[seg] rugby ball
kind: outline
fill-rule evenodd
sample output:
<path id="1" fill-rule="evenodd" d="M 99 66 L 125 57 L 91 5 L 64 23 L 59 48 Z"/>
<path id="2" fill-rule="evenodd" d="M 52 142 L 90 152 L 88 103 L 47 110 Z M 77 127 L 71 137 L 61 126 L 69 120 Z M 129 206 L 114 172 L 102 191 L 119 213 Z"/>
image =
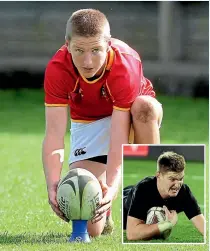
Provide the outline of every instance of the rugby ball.
<path id="1" fill-rule="evenodd" d="M 61 179 L 58 185 L 57 194 L 57 201 L 59 205 L 60 210 L 64 213 L 65 217 L 70 220 L 89 220 L 95 215 L 95 211 L 99 204 L 102 198 L 102 190 L 99 182 L 95 176 L 90 172 L 84 169 L 80 168 L 76 168 L 69 171 L 67 175 Z"/>
<path id="2" fill-rule="evenodd" d="M 148 210 L 147 215 L 146 224 L 154 224 L 165 221 L 166 219 L 165 210 L 161 207 L 153 207 Z M 160 238 L 167 239 L 169 236 L 171 232 L 171 230 L 166 230 L 164 233 L 159 236 Z"/>

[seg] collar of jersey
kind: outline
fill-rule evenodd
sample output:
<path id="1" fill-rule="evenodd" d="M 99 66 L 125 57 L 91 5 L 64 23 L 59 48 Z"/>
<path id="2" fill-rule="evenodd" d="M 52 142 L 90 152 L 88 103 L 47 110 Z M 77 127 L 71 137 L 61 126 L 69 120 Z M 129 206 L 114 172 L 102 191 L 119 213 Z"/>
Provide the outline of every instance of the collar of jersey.
<path id="1" fill-rule="evenodd" d="M 92 81 L 87 80 L 81 73 L 79 73 L 82 78 L 86 83 L 91 84 L 95 83 L 101 79 L 103 77 L 106 70 L 108 71 L 111 70 L 112 64 L 113 66 L 114 58 L 115 54 L 113 49 L 110 46 L 110 49 L 107 54 L 106 60 L 106 64 L 101 75 L 96 79 Z"/>

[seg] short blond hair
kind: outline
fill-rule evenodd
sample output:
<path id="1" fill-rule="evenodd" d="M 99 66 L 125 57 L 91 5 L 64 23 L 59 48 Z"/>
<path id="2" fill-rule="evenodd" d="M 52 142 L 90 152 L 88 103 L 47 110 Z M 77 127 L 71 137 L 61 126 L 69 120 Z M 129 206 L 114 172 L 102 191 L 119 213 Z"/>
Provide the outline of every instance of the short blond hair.
<path id="1" fill-rule="evenodd" d="M 66 27 L 66 34 L 65 36 L 66 40 L 70 41 L 72 37 L 72 36 L 79 35 L 77 36 L 92 37 L 98 35 L 104 35 L 107 40 L 111 37 L 110 32 L 110 26 L 105 14 L 104 14 L 98 10 L 92 9 L 82 9 L 73 13 L 67 22 Z"/>

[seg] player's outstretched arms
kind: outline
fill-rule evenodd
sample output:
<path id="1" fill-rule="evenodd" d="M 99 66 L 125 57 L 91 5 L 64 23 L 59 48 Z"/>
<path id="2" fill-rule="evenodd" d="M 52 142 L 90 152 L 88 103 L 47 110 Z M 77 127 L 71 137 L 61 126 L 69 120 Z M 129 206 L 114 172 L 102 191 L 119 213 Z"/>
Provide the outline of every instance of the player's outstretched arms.
<path id="1" fill-rule="evenodd" d="M 148 240 L 156 236 L 160 235 L 160 231 L 158 227 L 158 224 L 150 224 L 152 225 L 144 224 L 146 223 L 142 220 L 129 216 L 127 218 L 127 224 L 126 235 L 128 240 Z"/>
<path id="2" fill-rule="evenodd" d="M 58 216 L 64 220 L 66 220 L 63 215 L 63 214 L 59 209 L 57 201 L 56 202 L 57 186 L 59 181 L 62 168 L 62 164 L 64 156 L 64 138 L 66 130 L 67 124 L 67 107 L 46 107 L 45 113 L 46 121 L 46 128 L 45 137 L 43 143 L 42 153 L 43 165 L 46 180 L 48 195 L 49 203 L 54 211 Z"/>
<path id="3" fill-rule="evenodd" d="M 193 217 L 191 220 L 194 225 L 202 235 L 204 235 L 204 231 L 205 219 L 203 214 L 199 214 L 199 215 Z"/>

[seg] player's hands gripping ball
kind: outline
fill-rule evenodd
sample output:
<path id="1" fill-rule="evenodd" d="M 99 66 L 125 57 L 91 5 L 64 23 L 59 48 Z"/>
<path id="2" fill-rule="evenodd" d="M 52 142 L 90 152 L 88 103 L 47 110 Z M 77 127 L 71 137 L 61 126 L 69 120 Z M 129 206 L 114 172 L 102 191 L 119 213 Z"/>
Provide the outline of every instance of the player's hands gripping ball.
<path id="1" fill-rule="evenodd" d="M 48 186 L 48 201 L 52 209 L 56 214 L 56 215 L 62 219 L 67 222 L 69 222 L 69 220 L 64 216 L 63 212 L 60 211 L 58 203 L 56 199 L 57 191 L 58 181 L 57 183 L 50 186 Z"/>
<path id="2" fill-rule="evenodd" d="M 175 210 L 171 210 L 170 212 L 166 206 L 163 206 L 164 211 L 165 209 L 166 219 L 171 222 L 173 226 L 175 226 L 178 220 L 178 216 Z"/>
<path id="3" fill-rule="evenodd" d="M 177 222 L 178 218 L 176 211 L 174 210 L 169 211 L 167 207 L 165 206 L 163 206 L 163 208 L 165 212 L 166 220 L 162 222 L 158 223 L 158 227 L 162 238 L 167 239 L 169 236 L 172 230 L 172 229 Z"/>
<path id="4" fill-rule="evenodd" d="M 110 209 L 112 202 L 113 199 L 115 195 L 115 193 L 114 189 L 101 181 L 99 181 L 101 186 L 103 195 L 103 199 L 101 201 L 100 205 L 97 209 L 95 213 L 95 216 L 91 219 L 92 223 L 95 223 L 99 221 L 105 216 L 106 212 Z"/>

